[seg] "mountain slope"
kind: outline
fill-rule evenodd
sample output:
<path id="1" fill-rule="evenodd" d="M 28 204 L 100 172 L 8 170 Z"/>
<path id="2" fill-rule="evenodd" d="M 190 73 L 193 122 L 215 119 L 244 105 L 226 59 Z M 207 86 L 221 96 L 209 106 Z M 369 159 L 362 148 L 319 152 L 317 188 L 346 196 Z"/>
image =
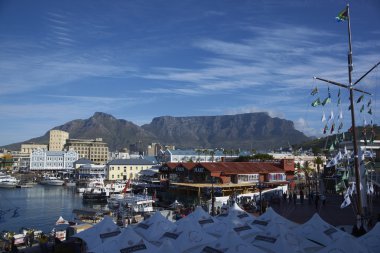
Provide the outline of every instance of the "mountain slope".
<path id="1" fill-rule="evenodd" d="M 310 140 L 302 132 L 295 130 L 292 121 L 276 118 L 271 118 L 265 113 L 252 113 L 233 115 L 209 116 L 179 117 L 174 117 L 166 116 L 154 118 L 150 124 L 146 124 L 141 127 L 129 121 L 118 119 L 108 114 L 98 112 L 88 119 L 79 119 L 71 121 L 63 125 L 52 128 L 69 132 L 70 138 L 85 139 L 102 138 L 108 145 L 111 151 L 117 150 L 127 147 L 131 144 L 140 142 L 144 147 L 152 142 L 174 145 L 179 148 L 215 148 L 270 149 L 291 144 L 295 144 Z M 49 131 L 45 135 L 23 142 L 49 143 Z M 22 143 L 10 144 L 6 148 L 18 151 Z"/>
<path id="2" fill-rule="evenodd" d="M 299 143 L 310 139 L 304 135 L 304 134 L 294 129 L 293 122 L 277 118 L 272 118 L 265 113 L 247 113 L 247 114 L 212 116 L 178 117 L 174 117 L 166 116 L 154 118 L 150 124 L 143 125 L 142 128 L 154 134 L 163 143 L 174 144 L 179 147 L 186 148 L 194 147 L 211 148 L 217 147 L 232 148 L 241 148 L 248 149 L 252 148 L 261 149 L 266 149 L 290 144 Z"/>

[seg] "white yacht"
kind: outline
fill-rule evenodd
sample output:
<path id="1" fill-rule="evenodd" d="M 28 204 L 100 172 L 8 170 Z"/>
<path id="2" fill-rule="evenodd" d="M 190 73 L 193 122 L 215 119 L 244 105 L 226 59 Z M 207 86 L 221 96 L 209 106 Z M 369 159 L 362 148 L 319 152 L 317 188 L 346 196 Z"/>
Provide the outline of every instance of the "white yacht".
<path id="1" fill-rule="evenodd" d="M 64 180 L 62 180 L 54 176 L 44 176 L 42 180 L 41 179 L 40 184 L 45 185 L 58 186 L 62 186 L 64 184 Z"/>
<path id="2" fill-rule="evenodd" d="M 19 182 L 15 177 L 2 173 L 0 175 L 0 188 L 15 188 Z"/>

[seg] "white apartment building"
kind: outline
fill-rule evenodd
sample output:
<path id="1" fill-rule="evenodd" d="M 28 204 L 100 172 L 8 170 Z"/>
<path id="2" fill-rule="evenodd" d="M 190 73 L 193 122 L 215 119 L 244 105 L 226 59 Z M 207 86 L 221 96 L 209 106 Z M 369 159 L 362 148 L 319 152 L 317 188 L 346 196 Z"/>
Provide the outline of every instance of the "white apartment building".
<path id="1" fill-rule="evenodd" d="M 48 151 L 40 149 L 36 149 L 31 153 L 30 158 L 30 171 L 47 171 L 70 170 L 74 170 L 74 162 L 78 160 L 78 153 L 72 150 L 68 151 Z"/>

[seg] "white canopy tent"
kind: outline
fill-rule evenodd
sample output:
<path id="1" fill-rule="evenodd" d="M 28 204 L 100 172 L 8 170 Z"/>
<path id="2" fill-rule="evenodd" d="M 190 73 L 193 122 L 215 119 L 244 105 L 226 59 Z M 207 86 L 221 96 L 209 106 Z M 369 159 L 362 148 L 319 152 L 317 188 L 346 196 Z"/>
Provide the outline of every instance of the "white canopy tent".
<path id="1" fill-rule="evenodd" d="M 324 246 L 326 246 L 330 244 L 336 240 L 344 236 L 350 236 L 347 233 L 325 222 L 316 212 L 307 222 L 297 227 L 294 231 L 300 235 L 304 236 L 308 239 L 318 243 Z"/>
<path id="2" fill-rule="evenodd" d="M 131 226 L 123 229 L 122 233 L 117 236 L 113 237 L 102 244 L 98 245 L 98 247 L 92 249 L 89 253 L 105 253 L 126 252 L 134 252 L 145 253 L 156 252 L 157 247 L 144 240 L 141 236 L 136 233 Z"/>
<path id="3" fill-rule="evenodd" d="M 156 212 L 155 214 L 148 219 L 136 225 L 134 229 L 136 233 L 137 233 L 145 239 L 152 243 L 153 243 L 158 240 L 161 236 L 167 232 L 174 230 L 177 226 L 173 223 L 165 218 L 160 212 Z"/>
<path id="4" fill-rule="evenodd" d="M 366 245 L 366 246 L 372 253 L 376 253 L 380 251 L 380 222 L 378 222 L 369 232 L 362 236 L 356 239 L 362 245 Z"/>
<path id="5" fill-rule="evenodd" d="M 339 238 L 318 252 L 319 253 L 329 253 L 333 252 L 346 253 L 371 253 L 370 249 L 369 249 L 364 245 L 359 242 L 347 234 L 346 236 L 343 236 Z M 379 252 L 378 248 L 376 252 Z"/>
<path id="6" fill-rule="evenodd" d="M 114 237 L 120 234 L 120 230 L 118 226 L 116 225 L 111 217 L 107 216 L 105 216 L 103 220 L 96 224 L 92 227 L 77 234 L 73 235 L 73 237 L 79 238 L 81 239 L 86 243 L 87 249 L 90 252 L 95 248 L 102 244 L 106 241 L 113 237 Z"/>

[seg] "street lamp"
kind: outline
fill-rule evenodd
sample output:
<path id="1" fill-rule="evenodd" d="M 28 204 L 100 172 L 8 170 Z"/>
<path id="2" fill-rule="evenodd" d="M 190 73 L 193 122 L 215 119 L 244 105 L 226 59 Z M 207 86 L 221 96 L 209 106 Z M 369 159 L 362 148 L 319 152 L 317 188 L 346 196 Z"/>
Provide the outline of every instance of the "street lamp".
<path id="1" fill-rule="evenodd" d="M 260 203 L 260 216 L 263 212 L 263 207 L 262 209 L 263 204 L 262 197 L 262 189 L 266 187 L 264 185 L 260 180 L 257 185 L 258 190 L 259 188 Z"/>
<path id="2" fill-rule="evenodd" d="M 215 177 L 211 176 L 211 181 L 212 185 L 211 190 L 211 215 L 214 216 L 215 216 L 215 204 L 214 189 L 214 178 Z"/>

